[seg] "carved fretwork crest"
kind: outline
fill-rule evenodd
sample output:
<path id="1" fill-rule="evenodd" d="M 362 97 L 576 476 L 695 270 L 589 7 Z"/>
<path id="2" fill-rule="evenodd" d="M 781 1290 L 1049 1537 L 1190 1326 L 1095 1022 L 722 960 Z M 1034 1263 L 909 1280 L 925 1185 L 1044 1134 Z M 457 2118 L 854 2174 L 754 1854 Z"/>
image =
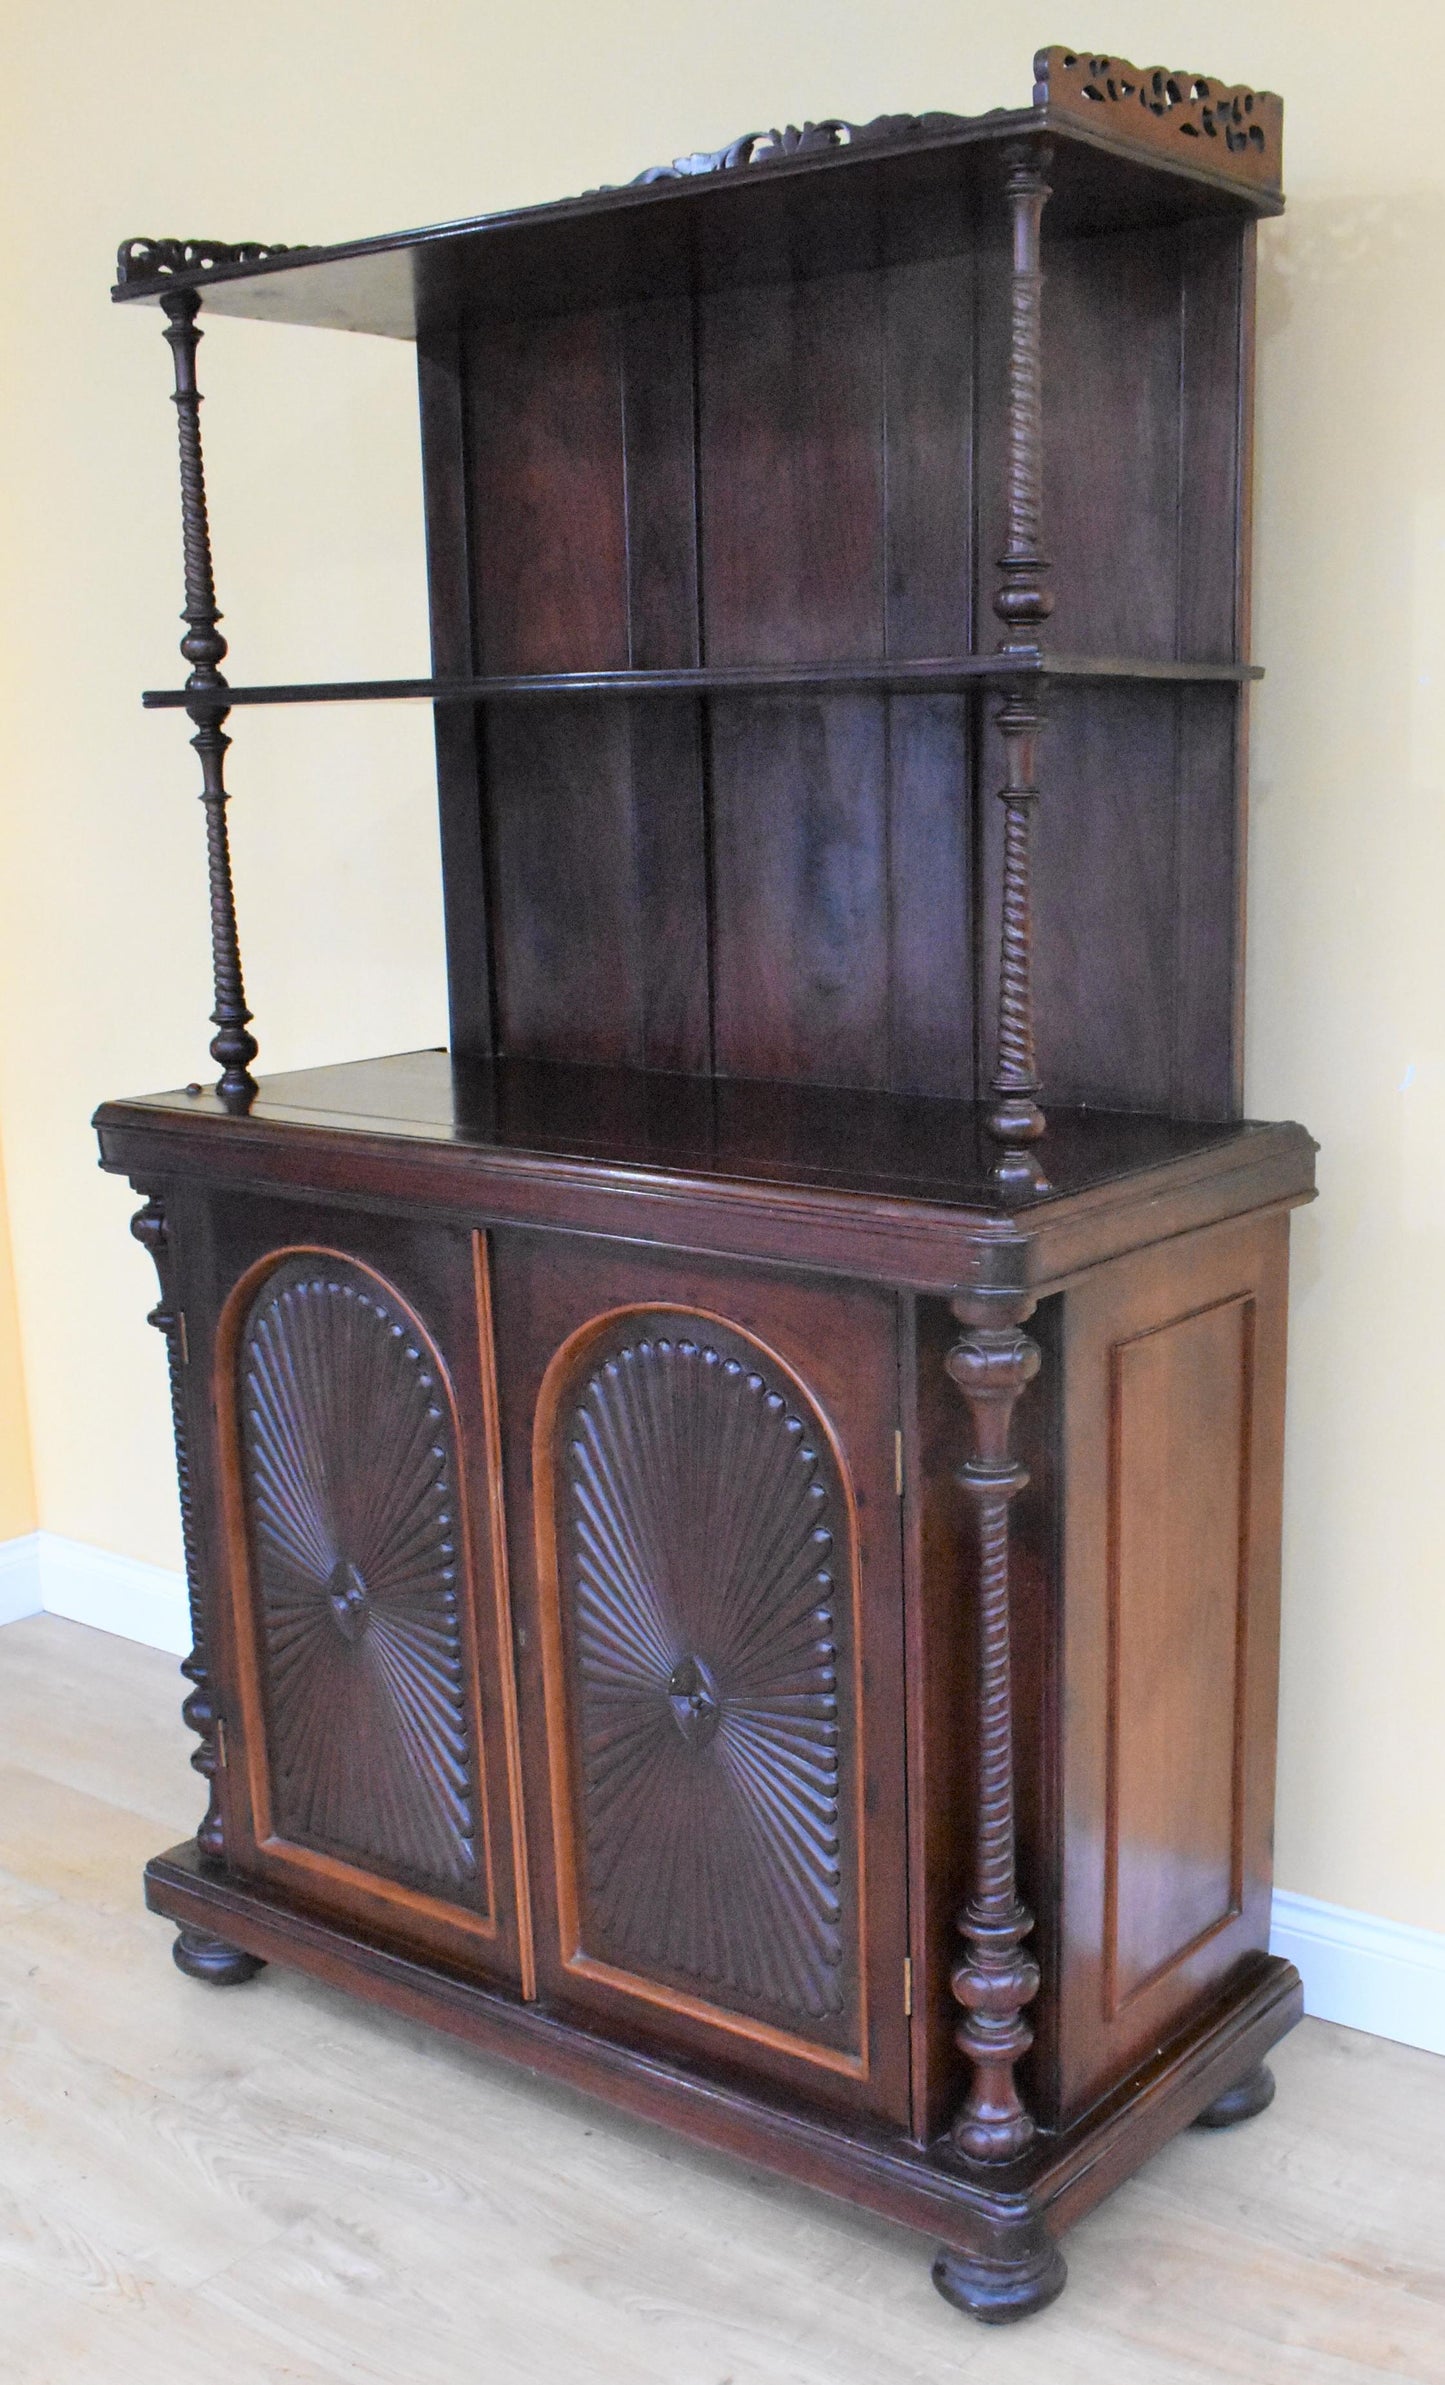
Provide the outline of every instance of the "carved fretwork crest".
<path id="1" fill-rule="evenodd" d="M 1252 185 L 1278 192 L 1282 176 L 1282 102 L 1277 94 L 1227 85 L 1216 78 L 1153 67 L 1141 68 L 1122 58 L 1076 52 L 1057 46 L 1039 52 L 1034 62 L 1034 104 L 1048 107 L 1052 118 L 1073 117 L 1095 131 L 1104 129 L 1187 163 L 1234 175 Z"/>
<path id="2" fill-rule="evenodd" d="M 135 237 L 122 241 L 117 254 L 117 286 L 125 288 L 143 282 L 168 280 L 179 274 L 212 270 L 222 267 L 263 263 L 278 255 L 300 253 L 305 244 L 244 242 L 230 243 L 201 239 L 188 240 Z"/>

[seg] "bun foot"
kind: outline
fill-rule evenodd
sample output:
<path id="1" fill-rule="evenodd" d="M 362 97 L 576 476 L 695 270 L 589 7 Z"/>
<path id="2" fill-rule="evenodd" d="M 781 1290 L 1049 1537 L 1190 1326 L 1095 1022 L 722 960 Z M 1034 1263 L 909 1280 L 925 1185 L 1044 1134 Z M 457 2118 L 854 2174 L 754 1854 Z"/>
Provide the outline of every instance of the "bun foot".
<path id="1" fill-rule="evenodd" d="M 217 1986 L 240 1984 L 250 1979 L 265 1967 L 264 1961 L 203 1931 L 183 1928 L 179 1931 L 172 1950 L 174 1962 L 186 1976 Z"/>
<path id="2" fill-rule="evenodd" d="M 1275 2079 L 1267 2064 L 1261 2062 L 1199 2113 L 1193 2125 L 1204 2128 L 1219 2129 L 1233 2126 L 1258 2114 L 1268 2107 L 1275 2095 Z"/>
<path id="3" fill-rule="evenodd" d="M 1008 2258 L 986 2259 L 945 2247 L 939 2251 L 932 2268 L 932 2282 L 946 2301 L 986 2324 L 1007 2324 L 1047 2307 L 1062 2291 L 1068 2275 L 1064 2258 L 1041 2224 L 1027 2232 L 1016 2251 L 1010 2246 Z"/>

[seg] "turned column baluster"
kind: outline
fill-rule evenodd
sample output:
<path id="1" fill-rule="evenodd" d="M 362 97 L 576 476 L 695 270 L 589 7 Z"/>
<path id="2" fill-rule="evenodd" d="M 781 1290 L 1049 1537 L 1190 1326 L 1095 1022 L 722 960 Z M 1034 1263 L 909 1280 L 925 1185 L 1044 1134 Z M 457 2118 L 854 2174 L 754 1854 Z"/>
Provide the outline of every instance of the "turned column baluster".
<path id="1" fill-rule="evenodd" d="M 967 1949 L 952 1973 L 951 1990 L 963 2013 L 955 2041 L 974 2067 L 968 2093 L 950 2129 L 954 2147 L 975 2162 L 1005 2162 L 1024 2150 L 1034 2126 L 1019 2097 L 1014 2067 L 1033 2041 L 1025 2013 L 1040 1984 L 1037 1965 L 1023 1947 L 1034 1921 L 1017 1892 L 1010 1614 L 1010 1507 L 1029 1477 L 1009 1451 L 1015 1404 L 1039 1369 L 1040 1352 L 1020 1328 L 1036 1304 L 1023 1290 L 988 1288 L 957 1297 L 951 1307 L 964 1332 L 945 1362 L 970 1411 L 973 1447 L 957 1478 L 974 1503 L 978 1538 L 977 1802 L 973 1892 L 957 1924 Z"/>
<path id="2" fill-rule="evenodd" d="M 1027 659 L 1039 656 L 1042 627 L 1054 607 L 1042 551 L 1042 324 L 1041 219 L 1048 195 L 1048 144 L 1021 144 L 1009 149 L 1006 189 L 1012 221 L 1006 487 L 1007 536 L 993 608 L 1003 625 L 999 654 Z M 1037 795 L 1037 745 L 1046 720 L 1041 687 L 1022 681 L 1005 693 L 997 717 L 1005 752 L 1003 876 L 997 1052 L 988 1129 L 1001 1148 L 990 1173 L 999 1190 L 1012 1193 L 1048 1190 L 1045 1174 L 1031 1147 L 1045 1131 L 1035 1056 L 1032 974 L 1031 841 Z"/>
<path id="3" fill-rule="evenodd" d="M 246 1109 L 258 1088 L 249 1068 L 259 1049 L 248 1028 L 253 1015 L 246 1004 L 231 872 L 223 760 L 231 742 L 222 728 L 228 715 L 227 684 L 218 667 L 227 651 L 216 603 L 199 421 L 200 394 L 196 380 L 199 298 L 193 290 L 165 290 L 159 300 L 168 320 L 164 335 L 173 352 L 178 423 L 187 633 L 179 648 L 192 667 L 186 683 L 188 714 L 197 731 L 191 742 L 201 762 L 206 829 L 214 992 L 212 1055 L 222 1069 L 216 1090 L 229 1108 Z"/>
<path id="4" fill-rule="evenodd" d="M 217 1785 L 218 1757 L 216 1715 L 210 1682 L 186 1426 L 184 1382 L 184 1322 L 172 1296 L 167 1223 L 163 1204 L 152 1195 L 131 1220 L 131 1232 L 152 1257 L 159 1278 L 161 1298 L 146 1320 L 165 1335 L 192 1647 L 180 1670 L 193 1686 L 182 1707 L 183 1720 L 200 1742 L 189 1760 L 208 1785 L 208 1810 L 196 1834 L 201 1853 L 219 1860 L 225 1852 Z"/>

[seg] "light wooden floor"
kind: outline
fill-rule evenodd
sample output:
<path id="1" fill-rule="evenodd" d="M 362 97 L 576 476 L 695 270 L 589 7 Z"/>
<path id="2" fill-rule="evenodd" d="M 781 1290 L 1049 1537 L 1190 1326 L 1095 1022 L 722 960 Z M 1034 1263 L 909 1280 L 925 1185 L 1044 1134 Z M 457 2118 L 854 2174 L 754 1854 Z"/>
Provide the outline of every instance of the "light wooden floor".
<path id="1" fill-rule="evenodd" d="M 217 1992 L 184 1981 L 169 1962 L 169 1930 L 140 1909 L 142 1861 L 192 1828 L 198 1807 L 171 1659 L 46 1617 L 0 1631 L 0 2377 L 6 2385 L 273 2385 L 521 2385 L 930 2385 L 965 2374 L 974 2385 L 1215 2385 L 1216 2380 L 1445 2381 L 1445 2061 L 1312 2022 L 1279 2052 L 1273 2112 L 1232 2134 L 1184 2136 L 1067 2239 L 1072 2281 L 1061 2305 L 1011 2331 L 987 2331 L 947 2310 L 927 2281 L 931 2244 L 706 2155 L 273 1968 L 246 1988 Z"/>

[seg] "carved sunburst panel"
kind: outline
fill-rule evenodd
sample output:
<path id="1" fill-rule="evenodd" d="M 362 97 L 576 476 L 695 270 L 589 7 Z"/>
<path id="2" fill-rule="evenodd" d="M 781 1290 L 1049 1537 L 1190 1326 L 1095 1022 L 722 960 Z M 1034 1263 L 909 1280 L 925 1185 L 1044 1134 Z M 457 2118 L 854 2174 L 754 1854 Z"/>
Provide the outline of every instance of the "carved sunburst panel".
<path id="1" fill-rule="evenodd" d="M 438 1358 L 404 1303 L 375 1277 L 339 1258 L 308 1256 L 285 1261 L 265 1280 L 247 1315 L 237 1353 L 243 1482 L 250 1537 L 257 1649 L 265 1714 L 272 1833 L 411 1886 L 473 1905 L 483 1898 L 476 1760 L 469 1715 L 460 1597 L 463 1569 L 454 1431 Z"/>
<path id="2" fill-rule="evenodd" d="M 823 1421 L 792 1375 L 751 1341 L 711 1319 L 668 1310 L 620 1319 L 588 1350 L 555 1417 L 557 1577 L 575 1780 L 573 1827 L 582 1956 L 832 2043 L 857 2043 L 858 1847 L 853 1819 L 852 1530 L 845 1491 Z"/>

